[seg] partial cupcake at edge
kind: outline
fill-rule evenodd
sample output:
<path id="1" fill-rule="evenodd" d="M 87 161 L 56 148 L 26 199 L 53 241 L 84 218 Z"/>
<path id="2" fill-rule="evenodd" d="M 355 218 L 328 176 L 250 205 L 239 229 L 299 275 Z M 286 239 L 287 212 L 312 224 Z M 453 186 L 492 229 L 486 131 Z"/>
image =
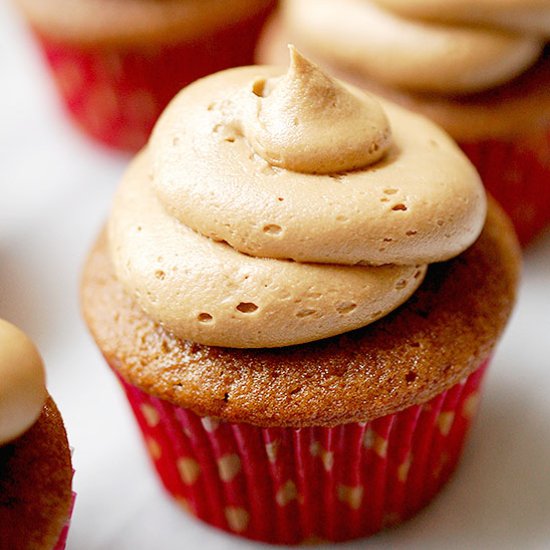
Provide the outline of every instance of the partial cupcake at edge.
<path id="1" fill-rule="evenodd" d="M 449 137 L 426 118 L 335 80 L 292 48 L 289 71 L 267 66 L 245 67 L 214 74 L 185 88 L 162 115 L 146 148 L 133 160 L 116 194 L 109 220 L 91 251 L 83 272 L 82 309 L 93 338 L 125 391 L 140 426 L 151 459 L 167 491 L 189 512 L 217 527 L 245 537 L 273 543 L 336 541 L 366 536 L 408 519 L 432 499 L 454 471 L 479 401 L 482 378 L 514 304 L 519 268 L 519 247 L 510 222 L 493 200 L 488 201 L 476 170 Z"/>
<path id="2" fill-rule="evenodd" d="M 286 0 L 261 39 L 257 57 L 259 62 L 285 64 L 285 45 L 291 41 L 337 76 L 392 100 L 429 117 L 444 128 L 455 139 L 477 168 L 486 187 L 510 215 L 522 244 L 526 245 L 550 225 L 550 66 L 548 39 L 550 35 L 550 6 L 547 0 L 451 0 Z"/>
<path id="3" fill-rule="evenodd" d="M 45 375 L 42 360 L 35 347 L 25 334 L 9 323 L 0 318 L 0 548 L 14 550 L 64 550 L 73 504 L 71 455 L 62 418 L 54 402 L 47 392 L 45 385 Z"/>
<path id="4" fill-rule="evenodd" d="M 80 128 L 93 138 L 111 147 L 134 152 L 144 146 L 155 122 L 166 105 L 181 88 L 199 77 L 227 68 L 252 63 L 255 44 L 263 24 L 275 4 L 275 0 L 123 0 L 13 0 L 33 30 L 67 111 Z"/>

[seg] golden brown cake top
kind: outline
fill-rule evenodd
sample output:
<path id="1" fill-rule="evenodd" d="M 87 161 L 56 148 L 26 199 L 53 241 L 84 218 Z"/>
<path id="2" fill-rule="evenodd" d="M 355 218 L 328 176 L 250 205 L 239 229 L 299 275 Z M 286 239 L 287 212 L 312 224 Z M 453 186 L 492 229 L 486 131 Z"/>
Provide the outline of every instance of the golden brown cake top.
<path id="1" fill-rule="evenodd" d="M 496 205 L 492 203 L 484 230 L 475 244 L 459 256 L 446 262 L 431 265 L 425 280 L 412 298 L 391 314 L 365 328 L 313 343 L 277 349 L 241 350 L 205 346 L 176 338 L 145 314 L 115 278 L 104 234 L 94 248 L 85 267 L 82 288 L 83 313 L 94 338 L 110 365 L 127 380 L 147 392 L 203 415 L 264 426 L 324 426 L 376 418 L 427 400 L 461 380 L 490 355 L 508 319 L 515 299 L 519 267 L 519 248 L 509 221 Z"/>
<path id="2" fill-rule="evenodd" d="M 53 548 L 70 514 L 72 499 L 72 492 L 71 488 L 73 475 L 70 452 L 62 419 L 53 401 L 48 398 L 40 416 L 33 426 L 21 436 L 10 443 L 0 447 L 0 548 L 12 550 L 41 550 Z"/>
<path id="3" fill-rule="evenodd" d="M 92 45 L 97 43 L 122 44 L 168 42 L 176 40 L 191 41 L 196 38 L 252 17 L 270 6 L 273 0 L 14 0 L 19 6 L 36 29 L 52 38 L 75 43 Z"/>

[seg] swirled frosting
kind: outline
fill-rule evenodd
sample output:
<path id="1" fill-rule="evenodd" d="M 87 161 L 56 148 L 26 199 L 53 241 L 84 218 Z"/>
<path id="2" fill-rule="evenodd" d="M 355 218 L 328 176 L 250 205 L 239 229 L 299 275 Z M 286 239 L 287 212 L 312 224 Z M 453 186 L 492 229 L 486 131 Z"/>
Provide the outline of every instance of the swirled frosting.
<path id="1" fill-rule="evenodd" d="M 9 323 L 0 319 L 0 445 L 7 443 L 22 434 L 33 425 L 40 414 L 47 396 L 45 385 L 45 375 L 42 360 L 34 345 L 23 332 Z"/>
<path id="2" fill-rule="evenodd" d="M 301 43 L 328 60 L 332 60 L 386 84 L 418 91 L 456 94 L 476 92 L 493 87 L 513 79 L 528 68 L 539 58 L 544 46 L 538 25 L 550 33 L 548 2 L 509 0 L 504 11 L 496 0 L 454 0 L 447 2 L 432 0 L 403 1 L 395 0 L 291 0 L 284 4 L 284 16 L 291 33 L 299 38 Z M 529 30 L 523 33 L 512 32 L 500 23 L 513 20 L 521 27 L 527 26 Z M 412 17 L 424 17 L 433 20 L 427 21 Z"/>
<path id="3" fill-rule="evenodd" d="M 291 48 L 291 66 L 284 76 L 274 67 L 249 67 L 225 71 L 194 83 L 176 97 L 158 122 L 149 145 L 131 165 L 116 196 L 109 224 L 110 252 L 117 276 L 146 312 L 179 337 L 210 345 L 237 347 L 274 347 L 308 342 L 358 328 L 386 315 L 407 299 L 421 283 L 428 262 L 442 261 L 460 253 L 477 238 L 485 218 L 485 196 L 477 173 L 446 134 L 425 119 L 330 78 Z"/>
<path id="4" fill-rule="evenodd" d="M 550 2 L 546 0 L 389 0 L 373 0 L 380 6 L 407 17 L 419 18 L 435 21 L 455 23 L 472 23 L 493 26 L 520 32 L 543 36 L 550 37 Z"/>

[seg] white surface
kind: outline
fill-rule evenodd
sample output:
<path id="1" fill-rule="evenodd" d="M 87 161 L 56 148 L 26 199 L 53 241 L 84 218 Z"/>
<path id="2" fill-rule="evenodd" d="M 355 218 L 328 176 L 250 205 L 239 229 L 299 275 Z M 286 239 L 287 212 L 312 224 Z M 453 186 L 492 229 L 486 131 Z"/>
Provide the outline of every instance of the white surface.
<path id="1" fill-rule="evenodd" d="M 47 360 L 49 388 L 63 414 L 74 451 L 75 489 L 78 494 L 68 545 L 69 550 L 167 550 L 187 548 L 215 549 L 262 548 L 213 530 L 188 517 L 164 495 L 150 469 L 126 402 L 86 331 L 78 311 L 78 281 L 83 258 L 106 213 L 114 188 L 128 159 L 106 151 L 85 140 L 63 117 L 37 51 L 18 18 L 4 2 L 0 2 L 0 146 L 2 166 L 0 188 L 0 316 L 18 324 L 34 338 Z M 550 548 L 550 363 L 550 232 L 526 253 L 524 277 L 519 303 L 490 371 L 481 413 L 460 469 L 442 495 L 419 517 L 399 528 L 368 540 L 337 546 L 342 549 L 383 547 L 431 549 L 450 548 L 489 549 Z"/>

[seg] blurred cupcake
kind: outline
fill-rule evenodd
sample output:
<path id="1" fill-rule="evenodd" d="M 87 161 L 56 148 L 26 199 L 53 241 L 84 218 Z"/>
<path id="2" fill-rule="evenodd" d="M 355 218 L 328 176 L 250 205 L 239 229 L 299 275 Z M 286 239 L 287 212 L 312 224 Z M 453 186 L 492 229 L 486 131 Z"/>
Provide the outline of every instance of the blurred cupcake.
<path id="1" fill-rule="evenodd" d="M 100 350 L 124 387 L 154 464 L 167 490 L 189 511 L 210 524 L 253 539 L 287 544 L 319 540 L 343 540 L 367 535 L 404 520 L 428 503 L 453 472 L 478 401 L 482 375 L 514 302 L 518 271 L 518 249 L 511 225 L 492 202 L 487 219 L 485 193 L 475 170 L 448 136 L 424 118 L 335 81 L 292 49 L 290 70 L 284 75 L 274 67 L 250 67 L 230 70 L 202 79 L 180 92 L 159 120 L 148 147 L 134 159 L 116 196 L 107 228 L 94 246 L 83 272 L 82 311 Z"/>
<path id="2" fill-rule="evenodd" d="M 185 85 L 200 77 L 222 69 L 252 62 L 254 47 L 262 25 L 273 4 L 274 0 L 133 0 L 105 2 L 101 0 L 16 0 L 34 30 L 68 111 L 83 130 L 100 141 L 115 148 L 136 151 L 144 145 L 158 116 L 173 96 Z"/>
<path id="3" fill-rule="evenodd" d="M 73 475 L 70 452 L 62 419 L 53 401 L 45 389 L 45 377 L 42 361 L 35 347 L 21 331 L 5 321 L 0 320 L 0 427 L 0 548 L 14 550 L 49 549 L 62 550 L 65 546 L 73 499 L 71 488 Z"/>
<path id="4" fill-rule="evenodd" d="M 522 243 L 527 244 L 550 223 L 550 54 L 544 42 L 550 34 L 550 8 L 546 0 L 513 0 L 506 2 L 491 0 L 369 0 L 294 0 L 284 2 L 281 17 L 273 22 L 262 41 L 258 57 L 260 62 L 283 63 L 286 43 L 290 40 L 339 76 L 430 117 L 452 135 L 477 168 L 487 189 L 495 196 L 510 216 Z"/>

